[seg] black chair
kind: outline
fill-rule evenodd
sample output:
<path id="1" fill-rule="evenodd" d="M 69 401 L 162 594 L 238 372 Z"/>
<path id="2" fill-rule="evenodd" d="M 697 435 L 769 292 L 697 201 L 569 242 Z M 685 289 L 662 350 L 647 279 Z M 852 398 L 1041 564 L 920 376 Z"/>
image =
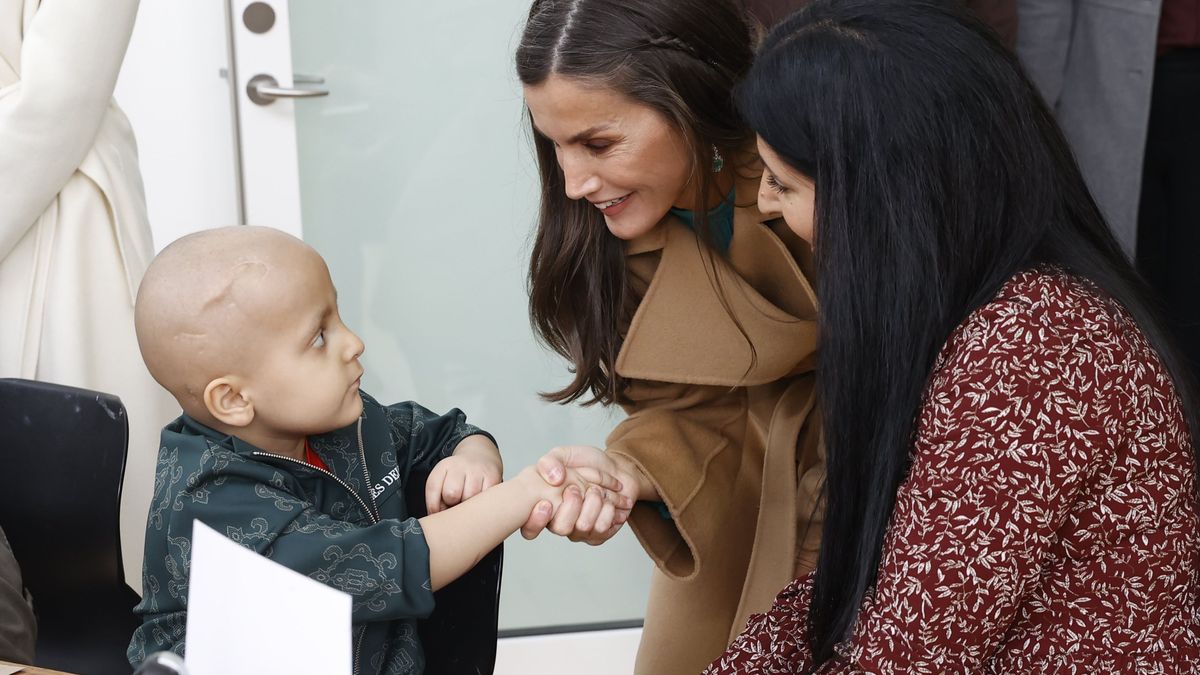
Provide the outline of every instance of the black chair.
<path id="1" fill-rule="evenodd" d="M 91 675 L 128 674 L 132 671 L 124 652 L 139 621 L 131 611 L 139 596 L 124 582 L 119 530 L 119 507 L 127 448 L 128 427 L 124 407 L 116 396 L 76 388 L 24 380 L 0 379 L 0 504 L 0 518 L 33 599 L 38 625 L 35 665 Z"/>
<path id="2" fill-rule="evenodd" d="M 494 671 L 496 656 L 499 607 L 503 561 L 503 544 L 500 544 L 464 575 L 435 593 L 436 606 L 432 616 L 418 623 L 418 631 L 426 658 L 426 673 L 441 675 L 490 675 Z M 406 488 L 406 502 L 411 516 L 420 517 L 427 515 L 424 498 L 425 474 L 413 472 Z"/>

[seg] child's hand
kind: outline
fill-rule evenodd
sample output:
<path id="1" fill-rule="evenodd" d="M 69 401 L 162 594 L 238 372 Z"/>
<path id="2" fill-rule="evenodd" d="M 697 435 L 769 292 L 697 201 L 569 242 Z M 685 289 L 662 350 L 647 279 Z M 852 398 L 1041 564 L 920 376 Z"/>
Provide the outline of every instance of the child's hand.
<path id="1" fill-rule="evenodd" d="M 584 523 L 580 527 L 591 533 L 600 533 L 596 538 L 581 536 L 572 540 L 598 544 L 612 536 L 626 521 L 636 500 L 630 493 L 632 487 L 608 471 L 588 466 L 576 466 L 563 469 L 557 478 L 558 486 L 542 477 L 539 466 L 526 468 L 519 477 L 531 483 L 539 500 L 531 516 L 531 520 L 538 516 L 544 525 L 552 519 L 567 518 L 571 524 Z M 561 506 L 564 512 L 558 512 Z"/>
<path id="2" fill-rule="evenodd" d="M 429 514 L 440 512 L 472 497 L 502 481 L 503 465 L 497 448 L 486 436 L 472 435 L 460 442 L 453 455 L 436 464 L 428 477 L 425 490 L 426 505 Z"/>

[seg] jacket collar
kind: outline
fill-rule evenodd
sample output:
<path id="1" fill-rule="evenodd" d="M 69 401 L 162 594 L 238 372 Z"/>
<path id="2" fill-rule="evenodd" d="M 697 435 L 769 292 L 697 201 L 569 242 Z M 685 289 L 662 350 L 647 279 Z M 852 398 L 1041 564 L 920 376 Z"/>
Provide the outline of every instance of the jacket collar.
<path id="1" fill-rule="evenodd" d="M 758 176 L 739 176 L 735 186 L 734 233 L 727 260 L 698 245 L 695 235 L 673 216 L 626 246 L 627 256 L 661 249 L 661 258 L 651 282 L 633 318 L 616 363 L 617 372 L 625 378 L 726 386 L 763 384 L 812 367 L 817 346 L 817 300 L 811 286 L 795 260 L 807 258 L 803 243 L 778 222 L 772 223 L 756 208 Z"/>
<path id="2" fill-rule="evenodd" d="M 187 437 L 197 437 L 210 444 L 247 458 L 252 458 L 257 454 L 261 456 L 276 457 L 273 453 L 258 447 L 236 436 L 225 434 L 198 421 L 184 413 L 167 427 L 164 431 Z M 339 440 L 353 436 L 360 421 L 356 421 L 347 427 L 309 437 L 311 446 L 332 469 L 334 462 L 344 459 L 341 455 L 354 458 L 357 462 L 357 448 Z M 333 452 L 343 448 L 345 452 Z M 366 412 L 365 406 L 363 418 Z"/>
<path id="3" fill-rule="evenodd" d="M 256 452 L 265 452 L 265 451 L 237 437 L 220 432 L 198 421 L 184 413 L 167 427 L 167 431 L 187 436 L 198 437 L 211 444 L 244 456 L 250 456 Z"/>

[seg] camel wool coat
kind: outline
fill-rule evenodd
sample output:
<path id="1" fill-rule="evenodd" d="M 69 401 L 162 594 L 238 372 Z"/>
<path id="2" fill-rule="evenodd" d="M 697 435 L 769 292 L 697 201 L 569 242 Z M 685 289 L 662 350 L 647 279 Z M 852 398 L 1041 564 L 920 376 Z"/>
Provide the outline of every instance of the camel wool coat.
<path id="1" fill-rule="evenodd" d="M 643 471 L 656 488 L 670 517 L 655 503 L 637 503 L 628 522 L 656 565 L 635 672 L 644 675 L 696 674 L 720 654 L 745 625 L 750 613 L 767 611 L 779 589 L 814 566 L 823 521 L 819 498 L 824 476 L 815 398 L 813 370 L 817 345 L 816 298 L 798 263 L 809 258 L 809 248 L 780 221 L 768 222 L 755 208 L 758 178 L 738 180 L 732 240 L 727 260 L 711 253 L 683 223 L 671 216 L 648 234 L 626 245 L 631 288 L 643 296 L 628 328 L 615 368 L 628 382 L 625 420 L 607 438 L 608 452 L 628 458 Z"/>
<path id="2" fill-rule="evenodd" d="M 158 430 L 178 412 L 174 401 L 148 375 L 139 352 L 133 327 L 133 304 L 137 286 L 154 252 L 132 128 L 111 97 L 137 14 L 138 0 L 0 0 L 0 376 L 42 380 L 119 395 L 128 412 L 130 444 L 124 483 L 121 525 L 126 579 L 139 589 L 144 524 L 152 489 Z"/>

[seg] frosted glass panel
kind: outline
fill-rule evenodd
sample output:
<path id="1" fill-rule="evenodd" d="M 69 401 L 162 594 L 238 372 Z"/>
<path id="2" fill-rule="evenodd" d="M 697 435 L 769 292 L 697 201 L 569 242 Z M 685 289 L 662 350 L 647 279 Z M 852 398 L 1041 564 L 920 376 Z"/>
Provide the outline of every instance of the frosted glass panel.
<path id="1" fill-rule="evenodd" d="M 328 259 L 345 321 L 366 343 L 364 389 L 384 402 L 413 398 L 438 411 L 457 406 L 499 439 L 509 477 L 557 443 L 600 444 L 617 419 L 603 410 L 547 405 L 536 394 L 566 383 L 566 365 L 536 343 L 529 327 L 524 283 L 537 202 L 537 179 L 511 56 L 528 7 L 526 0 L 440 0 L 436 2 L 293 0 L 290 5 L 295 72 L 324 77 L 331 96 L 297 105 L 304 237 Z M 627 529 L 600 548 L 572 543 L 547 533 L 531 543 L 516 535 L 507 542 L 501 610 L 502 629 L 638 619 L 642 617 L 652 564 Z"/>

